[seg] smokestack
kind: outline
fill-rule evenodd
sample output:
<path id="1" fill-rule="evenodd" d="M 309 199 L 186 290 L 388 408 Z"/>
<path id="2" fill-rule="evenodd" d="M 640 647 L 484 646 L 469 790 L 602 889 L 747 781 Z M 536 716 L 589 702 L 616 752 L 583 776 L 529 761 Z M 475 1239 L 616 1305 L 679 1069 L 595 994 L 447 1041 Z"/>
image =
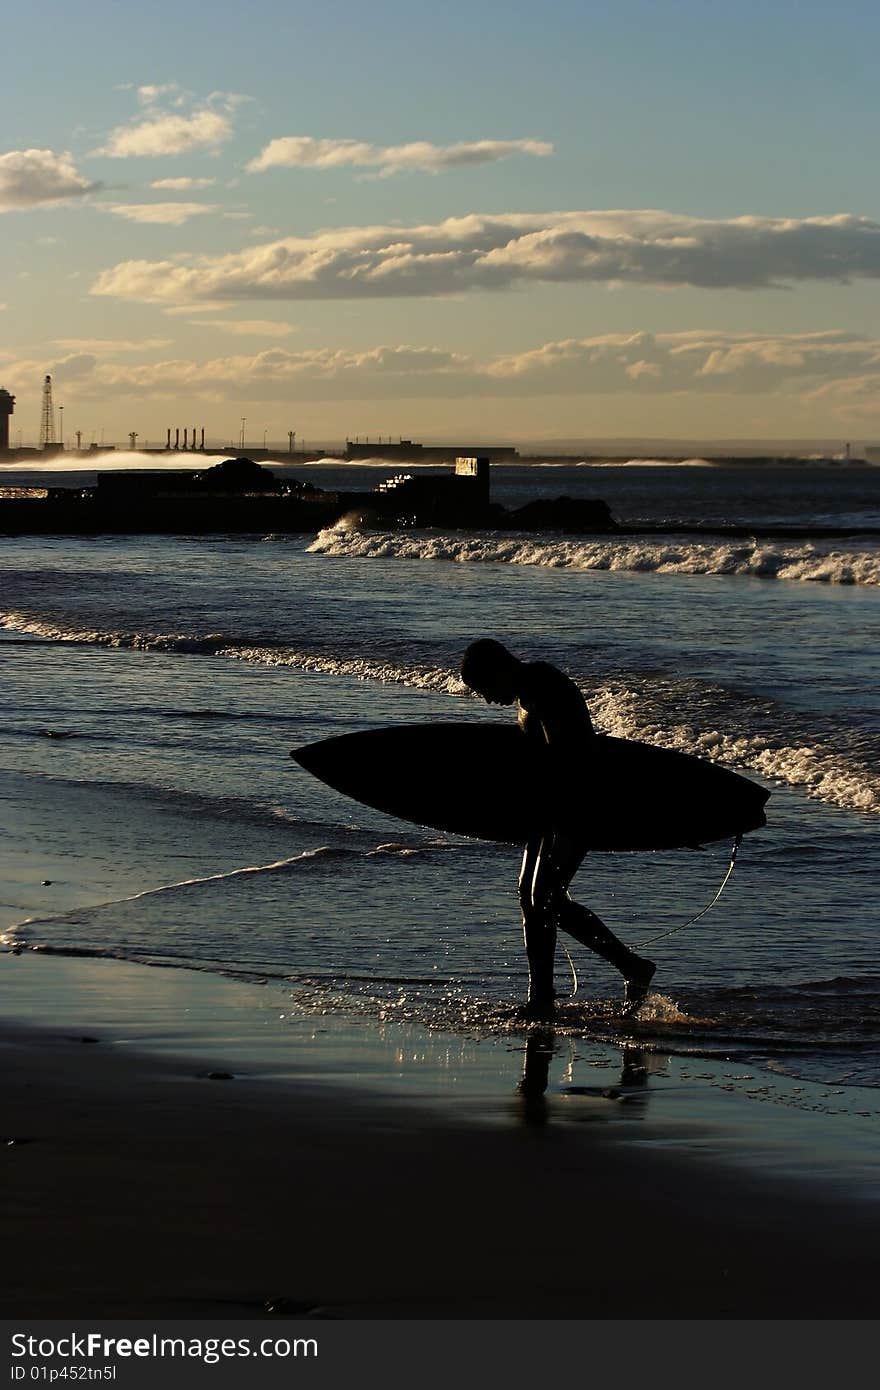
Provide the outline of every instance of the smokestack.
<path id="1" fill-rule="evenodd" d="M 186 451 L 188 447 L 188 430 L 185 426 L 183 434 L 183 450 Z"/>
<path id="2" fill-rule="evenodd" d="M 192 442 L 191 446 L 194 451 L 196 448 L 196 428 L 195 425 L 192 429 L 192 437 L 191 435 Z"/>
<path id="3" fill-rule="evenodd" d="M 171 427 L 168 427 L 167 429 L 166 450 L 170 451 L 171 447 Z"/>
<path id="4" fill-rule="evenodd" d="M 174 446 L 175 450 L 179 450 L 179 438 L 180 432 L 179 428 L 176 428 L 175 433 L 175 444 Z"/>
<path id="5" fill-rule="evenodd" d="M 205 449 L 205 429 L 203 426 L 201 429 L 201 439 L 200 448 L 203 453 Z"/>

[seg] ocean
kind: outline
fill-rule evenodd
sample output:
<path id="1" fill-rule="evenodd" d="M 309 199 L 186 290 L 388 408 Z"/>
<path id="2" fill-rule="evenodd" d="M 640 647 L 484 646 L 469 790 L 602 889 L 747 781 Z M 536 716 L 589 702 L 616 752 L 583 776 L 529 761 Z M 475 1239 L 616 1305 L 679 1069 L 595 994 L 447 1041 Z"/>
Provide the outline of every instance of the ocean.
<path id="1" fill-rule="evenodd" d="M 525 659 L 551 660 L 578 681 L 599 730 L 707 757 L 768 786 L 767 827 L 745 839 L 733 877 L 711 912 L 646 949 L 658 965 L 653 992 L 636 1021 L 620 1019 L 620 977 L 574 942 L 558 959 L 559 1033 L 588 1044 L 724 1067 L 739 1085 L 768 1086 L 782 1103 L 875 1120 L 880 1116 L 880 965 L 876 893 L 880 870 L 880 469 L 854 465 L 672 465 L 640 460 L 605 465 L 497 466 L 492 497 L 513 506 L 540 496 L 603 497 L 619 522 L 663 525 L 663 534 L 583 537 L 447 532 L 360 532 L 343 525 L 313 536 L 5 538 L 0 549 L 0 808 L 4 833 L 0 920 L 4 944 L 224 973 L 276 990 L 280 1008 L 419 1025 L 449 1036 L 502 1038 L 524 1027 L 514 1012 L 526 986 L 513 848 L 455 838 L 391 820 L 334 794 L 290 761 L 289 749 L 335 734 L 408 721 L 513 719 L 512 711 L 491 710 L 460 686 L 457 663 L 470 640 L 493 635 Z M 696 852 L 587 856 L 571 890 L 633 947 L 686 922 L 712 899 L 728 867 L 729 843 Z M 329 459 L 297 471 L 319 486 L 368 487 L 398 465 L 348 466 Z M 696 523 L 756 526 L 760 537 L 696 536 L 675 530 Z M 767 538 L 764 527 L 799 527 L 797 538 Z M 858 532 L 836 539 L 820 535 L 833 526 Z"/>

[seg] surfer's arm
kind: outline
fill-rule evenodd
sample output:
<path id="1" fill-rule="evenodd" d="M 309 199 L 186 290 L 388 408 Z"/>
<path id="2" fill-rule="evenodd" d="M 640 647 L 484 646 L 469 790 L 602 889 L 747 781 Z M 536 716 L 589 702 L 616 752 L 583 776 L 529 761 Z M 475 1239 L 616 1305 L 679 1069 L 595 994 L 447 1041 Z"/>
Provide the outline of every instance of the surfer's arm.
<path id="1" fill-rule="evenodd" d="M 545 741 L 557 745 L 566 741 L 575 744 L 593 732 L 592 722 L 586 702 L 575 682 L 562 672 L 548 663 L 539 662 L 524 665 L 517 695 L 521 708 L 542 726 Z"/>
<path id="2" fill-rule="evenodd" d="M 574 684 L 566 680 L 565 684 L 571 688 L 561 690 L 549 682 L 536 681 L 519 695 L 520 725 L 526 733 L 563 752 L 568 748 L 573 754 L 593 732 L 592 722 L 585 702 Z"/>

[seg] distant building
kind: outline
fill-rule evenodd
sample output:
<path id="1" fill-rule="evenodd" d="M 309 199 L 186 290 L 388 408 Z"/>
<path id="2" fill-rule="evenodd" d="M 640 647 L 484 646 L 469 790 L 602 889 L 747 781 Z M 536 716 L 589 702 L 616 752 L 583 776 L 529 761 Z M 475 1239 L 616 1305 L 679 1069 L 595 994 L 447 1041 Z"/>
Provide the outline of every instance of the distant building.
<path id="1" fill-rule="evenodd" d="M 361 461 L 372 458 L 380 460 L 435 464 L 444 463 L 453 463 L 457 457 L 478 455 L 494 462 L 515 460 L 520 457 L 517 449 L 510 446 L 484 446 L 450 445 L 428 446 L 406 439 L 400 439 L 397 443 L 365 440 L 346 440 L 345 459 Z"/>
<path id="2" fill-rule="evenodd" d="M 10 447 L 9 439 L 10 425 L 10 419 L 14 409 L 15 397 L 4 389 L 0 388 L 0 453 L 8 452 Z"/>

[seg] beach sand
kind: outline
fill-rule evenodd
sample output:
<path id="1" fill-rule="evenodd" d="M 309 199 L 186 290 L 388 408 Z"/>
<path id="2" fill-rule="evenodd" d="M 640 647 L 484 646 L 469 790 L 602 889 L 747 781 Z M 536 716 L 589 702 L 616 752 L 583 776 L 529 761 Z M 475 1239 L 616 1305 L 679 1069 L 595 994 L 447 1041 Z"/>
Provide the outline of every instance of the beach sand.
<path id="1" fill-rule="evenodd" d="M 835 1182 L 818 1159 L 811 1175 L 808 1140 L 790 1164 L 778 1131 L 760 1140 L 761 1123 L 773 1128 L 769 1107 L 751 1108 L 747 1124 L 735 1112 L 744 1101 L 703 1087 L 660 1087 L 646 1112 L 625 1082 L 545 1095 L 539 1054 L 530 1097 L 515 1087 L 525 1040 L 507 1040 L 468 1087 L 449 1083 L 465 1055 L 454 1038 L 422 1038 L 398 1028 L 279 1013 L 275 996 L 239 981 L 111 961 L 0 954 L 3 989 L 3 1232 L 2 1305 L 4 1317 L 251 1317 L 269 1313 L 342 1319 L 433 1318 L 865 1318 L 877 1314 L 880 1211 L 868 1183 Z M 443 1077 L 435 1060 L 444 1047 L 456 1060 Z"/>

